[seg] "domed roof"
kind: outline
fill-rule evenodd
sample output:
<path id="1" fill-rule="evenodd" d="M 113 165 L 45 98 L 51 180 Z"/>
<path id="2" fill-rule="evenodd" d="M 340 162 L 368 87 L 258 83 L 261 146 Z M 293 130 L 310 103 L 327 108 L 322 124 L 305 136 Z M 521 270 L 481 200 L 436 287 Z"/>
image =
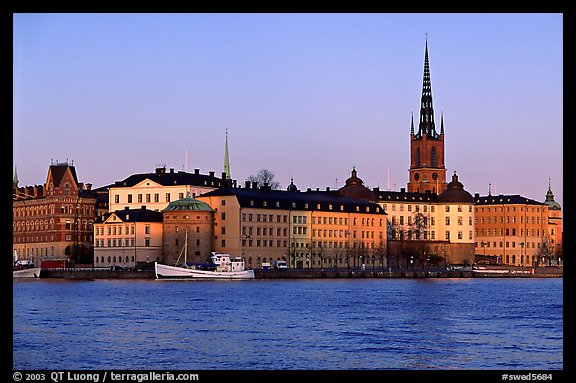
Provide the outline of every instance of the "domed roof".
<path id="1" fill-rule="evenodd" d="M 290 185 L 287 187 L 287 191 L 295 192 L 299 190 L 298 189 L 297 186 L 293 183 L 293 179 L 292 177 Z"/>
<path id="2" fill-rule="evenodd" d="M 172 211 L 177 210 L 183 210 L 206 211 L 213 211 L 213 209 L 206 203 L 195 199 L 190 197 L 185 197 L 187 198 L 180 199 L 176 201 L 170 202 L 168 206 L 164 210 Z"/>
<path id="3" fill-rule="evenodd" d="M 554 210 L 561 210 L 561 207 L 559 203 L 554 200 L 554 195 L 551 189 L 551 188 L 550 184 L 549 187 L 548 191 L 546 195 L 546 201 L 545 199 L 544 203 L 549 206 L 549 209 Z"/>
<path id="4" fill-rule="evenodd" d="M 360 199 L 368 201 L 376 201 L 377 199 L 374 193 L 369 189 L 363 185 L 362 179 L 358 178 L 356 170 L 354 166 L 351 173 L 351 177 L 346 180 L 346 184 L 337 191 L 339 195 L 351 198 Z"/>
<path id="5" fill-rule="evenodd" d="M 458 181 L 458 177 L 455 171 L 452 177 L 452 181 L 448 184 L 446 190 L 439 194 L 437 201 L 443 203 L 474 203 L 474 199 L 471 194 L 464 190 L 463 184 Z"/>

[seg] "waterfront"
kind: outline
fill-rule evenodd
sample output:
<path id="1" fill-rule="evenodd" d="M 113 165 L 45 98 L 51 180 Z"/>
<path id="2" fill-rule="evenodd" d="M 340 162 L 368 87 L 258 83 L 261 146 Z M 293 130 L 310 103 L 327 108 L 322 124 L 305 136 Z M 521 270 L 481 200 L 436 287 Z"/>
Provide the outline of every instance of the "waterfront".
<path id="1" fill-rule="evenodd" d="M 271 280 L 208 282 L 137 280 L 102 280 L 86 281 L 55 279 L 18 280 L 13 282 L 13 368 L 18 369 L 113 369 L 252 370 L 405 369 L 409 370 L 518 369 L 563 370 L 563 278 L 436 279 L 389 279 Z"/>

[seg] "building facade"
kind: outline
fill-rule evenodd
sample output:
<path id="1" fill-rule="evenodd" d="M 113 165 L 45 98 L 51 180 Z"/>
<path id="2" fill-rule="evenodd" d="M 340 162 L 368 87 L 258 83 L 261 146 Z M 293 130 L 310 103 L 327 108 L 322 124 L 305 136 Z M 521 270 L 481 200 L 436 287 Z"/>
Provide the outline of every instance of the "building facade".
<path id="1" fill-rule="evenodd" d="M 533 267 L 543 265 L 540 255 L 550 241 L 548 218 L 548 205 L 519 195 L 491 195 L 481 196 L 475 193 L 475 219 L 476 253 L 487 259 L 491 256 L 497 264 Z"/>
<path id="2" fill-rule="evenodd" d="M 133 174 L 124 180 L 108 186 L 109 194 L 109 211 L 122 210 L 126 208 L 135 209 L 145 206 L 148 210 L 161 211 L 167 207 L 170 202 L 185 198 L 187 196 L 195 197 L 225 185 L 226 175 L 219 179 L 212 170 L 208 175 L 201 174 L 199 169 L 195 169 L 193 174 L 181 171 L 175 172 L 173 168 L 166 171 L 166 167 L 157 167 L 154 173 Z"/>
<path id="3" fill-rule="evenodd" d="M 359 267 L 362 263 L 374 268 L 382 260 L 386 250 L 386 213 L 378 204 L 341 196 L 336 193 L 313 191 L 307 192 L 272 190 L 268 187 L 258 188 L 247 183 L 245 188 L 222 188 L 198 197 L 215 210 L 214 234 L 213 247 L 216 251 L 229 253 L 234 256 L 241 256 L 246 260 L 247 267 L 258 268 L 264 263 L 271 263 L 275 260 L 286 260 L 289 268 Z"/>
<path id="4" fill-rule="evenodd" d="M 210 258 L 212 246 L 214 215 L 214 211 L 208 204 L 190 197 L 174 201 L 169 203 L 168 207 L 162 211 L 163 217 L 163 254 L 162 263 L 170 265 L 188 263 L 202 263 L 207 262 Z"/>
<path id="5" fill-rule="evenodd" d="M 139 264 L 144 263 L 150 264 L 155 261 L 161 261 L 163 248 L 162 243 L 162 213 L 143 208 L 137 209 L 125 209 L 107 213 L 97 218 L 94 224 L 94 267 L 111 267 L 134 268 Z"/>
<path id="6" fill-rule="evenodd" d="M 35 265 L 40 266 L 42 260 L 67 260 L 72 261 L 76 264 L 92 263 L 93 247 L 93 224 L 98 212 L 106 208 L 106 201 L 102 201 L 97 194 L 91 190 L 91 185 L 78 182 L 75 167 L 67 162 L 63 163 L 56 162 L 50 165 L 45 185 L 18 187 L 17 174 L 14 175 L 13 194 L 13 257 L 17 259 L 28 259 L 33 261 Z"/>

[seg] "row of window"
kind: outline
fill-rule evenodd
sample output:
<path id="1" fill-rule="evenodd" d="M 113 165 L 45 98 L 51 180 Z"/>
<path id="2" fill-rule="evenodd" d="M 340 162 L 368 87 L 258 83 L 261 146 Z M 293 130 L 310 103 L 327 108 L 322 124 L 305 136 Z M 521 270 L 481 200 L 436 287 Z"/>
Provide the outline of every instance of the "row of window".
<path id="1" fill-rule="evenodd" d="M 490 229 L 480 229 L 480 231 L 477 229 L 475 230 L 476 236 L 491 236 L 489 235 L 497 236 L 495 235 L 504 236 L 502 235 L 511 236 L 509 235 L 516 236 L 517 232 L 515 228 L 510 229 L 510 228 L 503 229 L 501 228 L 497 229 L 492 229 L 492 235 Z M 520 229 L 520 236 L 533 236 L 531 237 L 538 236 L 536 237 L 544 236 L 545 232 L 543 229 L 542 232 L 538 229 L 527 230 L 524 233 L 524 229 Z"/>
<path id="2" fill-rule="evenodd" d="M 133 256 L 127 256 L 123 258 L 122 256 L 118 256 L 118 260 L 116 256 L 108 256 L 107 259 L 107 264 L 119 262 L 117 263 L 129 262 L 134 263 L 135 261 L 135 257 Z M 106 264 L 104 255 L 100 257 L 96 256 L 95 258 L 94 256 L 94 261 L 95 265 L 102 264 Z"/>
<path id="3" fill-rule="evenodd" d="M 494 248 L 498 247 L 500 248 L 504 247 L 509 248 L 509 247 L 516 248 L 516 241 L 511 241 L 513 242 L 508 241 L 502 242 L 504 241 L 495 242 L 497 241 L 490 242 L 490 241 L 482 242 L 476 242 L 476 247 L 479 248 L 485 248 L 483 247 L 489 248 L 493 247 Z M 518 247 L 523 248 L 540 248 L 540 242 L 525 242 L 525 246 L 523 241 L 519 243 Z M 497 245 L 498 242 L 498 246 Z"/>
<path id="4" fill-rule="evenodd" d="M 492 223 L 510 223 L 510 217 L 513 225 L 516 223 L 516 216 L 504 216 L 506 217 L 501 216 L 497 217 L 498 216 L 493 216 Z M 481 216 L 482 217 L 475 217 L 475 221 L 477 224 L 480 219 L 480 224 L 484 224 L 485 222 L 490 225 L 491 221 L 491 217 L 489 216 L 485 217 Z M 530 224 L 530 218 L 531 218 L 531 224 L 540 224 L 540 216 L 536 217 L 533 216 L 531 217 L 526 217 L 526 224 Z M 520 216 L 519 223 L 524 223 L 524 216 Z M 547 224 L 547 217 L 542 217 L 544 224 Z"/>
<path id="5" fill-rule="evenodd" d="M 96 239 L 94 243 L 96 248 L 105 247 L 135 247 L 135 238 L 108 238 L 106 239 Z M 144 237 L 144 246 L 148 247 L 151 246 L 151 241 L 150 237 Z"/>
<path id="6" fill-rule="evenodd" d="M 56 209 L 54 205 L 45 206 L 41 205 L 42 206 L 27 206 L 23 207 L 15 208 L 13 210 L 14 217 L 23 217 L 45 215 L 56 215 Z M 78 209 L 74 208 L 75 205 L 72 204 L 68 205 L 60 205 L 60 214 L 78 214 L 83 216 L 87 215 L 92 216 L 94 213 L 94 206 L 88 205 L 81 205 Z"/>
<path id="7" fill-rule="evenodd" d="M 158 204 L 160 201 L 160 193 L 156 193 L 152 194 L 150 193 L 142 194 L 140 193 L 136 195 L 136 199 L 137 203 L 142 203 L 144 202 L 149 203 L 153 202 Z M 165 193 L 164 201 L 161 202 L 167 202 L 167 203 L 171 202 L 171 193 Z M 115 193 L 114 198 L 114 204 L 120 204 L 120 195 Z M 127 203 L 134 203 L 133 195 L 128 193 L 127 198 Z M 178 199 L 184 199 L 184 193 L 182 192 L 178 194 Z M 196 194 L 194 192 L 192 198 L 195 198 Z"/>
<path id="8" fill-rule="evenodd" d="M 101 226 L 97 225 L 95 228 L 95 236 L 105 235 L 105 231 L 107 235 L 123 235 L 123 226 L 124 228 L 124 235 L 134 235 L 135 225 L 128 225 L 124 226 L 120 225 L 109 225 Z M 151 230 L 151 225 L 145 225 L 144 229 L 146 234 L 150 234 Z"/>
<path id="9" fill-rule="evenodd" d="M 403 225 L 405 224 L 409 225 L 416 224 L 421 224 L 424 226 L 428 226 L 428 222 L 430 222 L 430 226 L 435 226 L 435 217 L 431 217 L 419 216 L 413 218 L 412 216 L 408 216 L 406 221 L 404 216 L 392 216 L 391 221 L 393 225 Z M 457 225 L 461 227 L 464 223 L 464 217 L 460 216 L 457 219 Z M 445 219 L 445 226 L 451 226 L 451 217 L 447 216 Z M 470 227 L 473 223 L 471 215 L 468 219 L 468 224 Z"/>
<path id="10" fill-rule="evenodd" d="M 500 211 L 500 212 L 504 211 L 504 210 L 503 206 L 497 206 L 493 207 L 485 207 L 487 208 L 481 207 L 476 207 L 476 212 L 481 211 L 479 212 L 484 212 L 486 208 L 486 212 L 489 212 L 493 211 L 495 212 Z M 526 207 L 526 211 L 529 212 L 529 211 L 536 212 L 541 212 L 541 208 L 539 207 Z M 505 211 L 509 212 L 511 207 L 507 205 Z M 521 206 L 520 207 L 519 211 L 523 212 L 525 207 Z M 512 211 L 515 212 L 516 210 L 516 206 L 512 206 Z"/>
<path id="11" fill-rule="evenodd" d="M 414 230 L 392 230 L 392 238 L 398 240 L 416 240 L 421 239 L 428 240 L 428 231 L 424 230 L 420 231 Z M 450 241 L 451 237 L 451 231 L 447 230 L 445 233 L 444 240 Z M 463 231 L 459 230 L 456 234 L 458 240 L 463 240 L 464 236 Z M 435 231 L 431 230 L 429 233 L 430 240 L 436 240 Z M 469 229 L 468 234 L 468 240 L 473 240 L 473 231 Z"/>
<path id="12" fill-rule="evenodd" d="M 13 231 L 15 232 L 38 231 L 55 230 L 54 219 L 51 219 L 49 223 L 48 220 L 30 222 L 32 221 L 20 222 L 15 222 L 13 225 Z M 92 231 L 92 221 L 83 220 L 83 221 L 79 223 L 78 230 L 88 231 Z M 67 219 L 64 223 L 64 230 L 71 230 L 75 229 L 73 221 Z M 62 223 L 58 224 L 61 225 Z"/>

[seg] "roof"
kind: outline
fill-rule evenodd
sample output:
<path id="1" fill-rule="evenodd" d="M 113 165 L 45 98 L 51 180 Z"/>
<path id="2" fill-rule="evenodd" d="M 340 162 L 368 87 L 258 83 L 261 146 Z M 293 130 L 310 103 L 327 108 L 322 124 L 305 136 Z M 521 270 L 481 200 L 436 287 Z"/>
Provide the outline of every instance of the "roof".
<path id="1" fill-rule="evenodd" d="M 200 201 L 190 197 L 185 198 L 170 202 L 169 205 L 162 211 L 171 211 L 180 210 L 187 211 L 191 210 L 198 211 L 214 211 L 207 203 Z"/>
<path id="2" fill-rule="evenodd" d="M 496 196 L 490 195 L 484 196 L 474 195 L 474 201 L 476 205 L 482 205 L 519 204 L 544 205 L 544 203 L 519 195 L 505 195 L 501 194 Z"/>
<path id="3" fill-rule="evenodd" d="M 111 215 L 115 215 L 123 222 L 163 222 L 163 214 L 160 212 L 141 208 L 139 209 L 131 209 L 117 210 L 113 212 L 106 213 L 96 218 L 95 223 L 102 223 L 106 221 Z"/>
<path id="4" fill-rule="evenodd" d="M 452 182 L 448 183 L 447 187 L 443 192 L 438 195 L 438 202 L 443 203 L 467 203 L 474 204 L 474 199 L 470 193 L 464 190 L 463 184 L 458 181 L 458 177 L 455 171 L 452 177 Z"/>
<path id="5" fill-rule="evenodd" d="M 261 189 L 247 188 L 235 188 L 225 187 L 203 194 L 200 198 L 216 196 L 228 196 L 232 195 L 236 197 L 241 207 L 248 208 L 252 207 L 257 208 L 265 208 L 291 210 L 359 212 L 377 214 L 386 214 L 384 210 L 376 203 L 361 200 L 338 195 L 336 192 L 322 191 L 310 191 L 304 192 L 276 190 L 272 190 L 268 188 Z"/>
<path id="6" fill-rule="evenodd" d="M 342 196 L 369 201 L 375 202 L 377 199 L 375 195 L 371 190 L 364 186 L 363 180 L 358 177 L 354 166 L 351 172 L 351 176 L 346 181 L 344 186 L 338 190 L 338 194 Z"/>
<path id="7" fill-rule="evenodd" d="M 214 176 L 212 171 L 210 175 L 200 174 L 199 172 L 191 173 L 181 171 L 175 172 L 171 168 L 169 172 L 165 172 L 165 168 L 159 168 L 153 173 L 142 173 L 132 175 L 122 181 L 118 181 L 108 187 L 132 187 L 145 180 L 148 179 L 163 186 L 184 185 L 188 185 L 212 187 L 218 187 L 222 186 L 222 179 Z"/>
<path id="8" fill-rule="evenodd" d="M 49 172 L 56 187 L 60 185 L 65 174 L 67 169 L 70 169 L 70 171 L 76 184 L 78 184 L 78 181 L 74 166 L 66 163 L 59 163 L 55 165 L 50 165 Z"/>
<path id="9" fill-rule="evenodd" d="M 433 203 L 437 201 L 437 194 L 427 193 L 408 192 L 402 191 L 399 192 L 395 191 L 385 191 L 375 190 L 374 192 L 377 197 L 379 202 L 383 203 L 390 202 L 403 202 L 426 203 Z"/>

